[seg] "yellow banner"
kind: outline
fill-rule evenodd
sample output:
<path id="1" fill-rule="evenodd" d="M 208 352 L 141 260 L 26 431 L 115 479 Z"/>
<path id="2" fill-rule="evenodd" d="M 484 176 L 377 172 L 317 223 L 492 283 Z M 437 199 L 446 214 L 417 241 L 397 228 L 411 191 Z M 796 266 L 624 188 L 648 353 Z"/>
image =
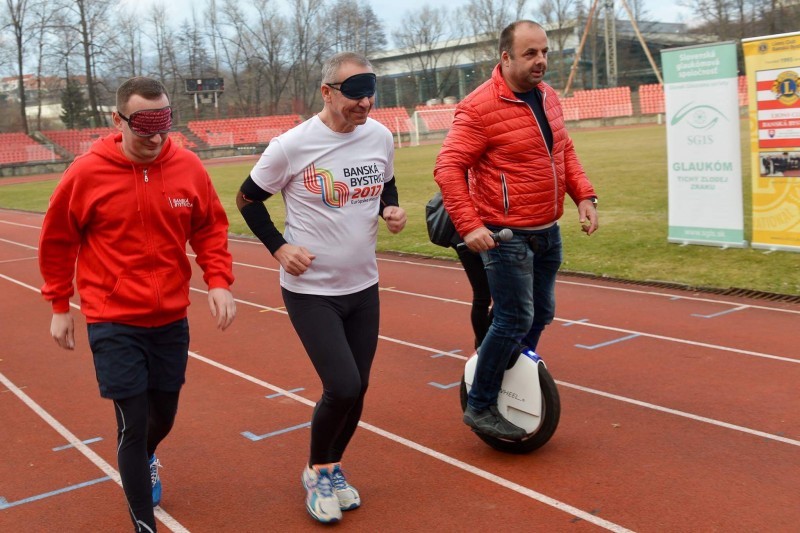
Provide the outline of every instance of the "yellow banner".
<path id="1" fill-rule="evenodd" d="M 746 67 L 749 103 L 752 189 L 752 247 L 777 250 L 800 251 L 800 32 L 742 40 Z"/>

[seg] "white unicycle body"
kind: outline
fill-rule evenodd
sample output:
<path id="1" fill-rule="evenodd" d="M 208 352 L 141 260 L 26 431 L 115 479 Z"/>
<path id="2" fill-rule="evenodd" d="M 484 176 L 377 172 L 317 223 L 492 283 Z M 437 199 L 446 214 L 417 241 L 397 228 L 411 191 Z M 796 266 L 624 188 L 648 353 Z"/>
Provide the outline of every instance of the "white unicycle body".
<path id="1" fill-rule="evenodd" d="M 541 357 L 531 350 L 526 349 L 520 353 L 514 365 L 505 372 L 498 398 L 497 406 L 501 415 L 515 425 L 522 428 L 527 432 L 527 436 L 519 441 L 507 440 L 491 436 L 475 431 L 479 438 L 493 448 L 507 453 L 527 453 L 537 449 L 549 441 L 555 432 L 560 418 L 560 399 L 556 385 Z M 461 402 L 462 412 L 466 409 L 468 394 L 473 382 L 478 357 L 475 353 L 466 363 L 461 385 Z"/>

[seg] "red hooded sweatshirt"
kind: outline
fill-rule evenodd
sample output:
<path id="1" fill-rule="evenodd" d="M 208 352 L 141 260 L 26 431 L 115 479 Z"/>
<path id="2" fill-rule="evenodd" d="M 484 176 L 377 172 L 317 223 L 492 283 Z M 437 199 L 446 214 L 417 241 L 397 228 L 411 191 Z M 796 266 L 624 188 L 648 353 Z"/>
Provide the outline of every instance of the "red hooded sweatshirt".
<path id="1" fill-rule="evenodd" d="M 227 249 L 228 219 L 201 160 L 193 152 L 179 148 L 168 137 L 157 160 L 145 165 L 136 164 L 127 159 L 120 150 L 121 134 L 115 133 L 94 143 L 89 152 L 77 158 L 66 171 L 51 198 L 40 235 L 39 264 L 44 281 L 41 294 L 52 304 L 54 314 L 68 311 L 75 273 L 82 311 L 88 322 L 117 322 L 135 326 L 156 327 L 186 317 L 189 301 L 189 282 L 192 272 L 185 245 L 190 242 L 208 288 L 228 288 L 233 281 L 231 256 Z"/>

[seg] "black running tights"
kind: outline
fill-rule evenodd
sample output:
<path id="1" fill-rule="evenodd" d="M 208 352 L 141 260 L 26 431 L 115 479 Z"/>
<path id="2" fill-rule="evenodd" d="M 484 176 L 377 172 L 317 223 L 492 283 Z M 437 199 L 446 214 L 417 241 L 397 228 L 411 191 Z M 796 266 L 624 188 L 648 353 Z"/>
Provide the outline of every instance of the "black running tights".
<path id="1" fill-rule="evenodd" d="M 457 254 L 463 266 L 472 290 L 471 323 L 475 338 L 475 349 L 479 347 L 487 333 L 492 321 L 491 300 L 490 288 L 481 255 L 473 252 L 465 247 L 460 248 L 456 247 Z"/>
<path id="2" fill-rule="evenodd" d="M 361 416 L 371 368 L 377 345 L 380 307 L 377 284 L 357 293 L 341 296 L 322 296 L 294 293 L 283 289 L 284 302 L 293 325 L 309 356 L 322 382 L 323 393 L 314 410 L 311 427 L 310 465 L 340 462 L 346 448 L 356 429 Z"/>
<path id="3" fill-rule="evenodd" d="M 156 532 L 156 524 L 153 509 L 149 459 L 154 453 L 159 443 L 165 438 L 172 428 L 177 410 L 179 392 L 149 391 L 133 397 L 114 401 L 117 422 L 118 466 L 135 532 Z"/>

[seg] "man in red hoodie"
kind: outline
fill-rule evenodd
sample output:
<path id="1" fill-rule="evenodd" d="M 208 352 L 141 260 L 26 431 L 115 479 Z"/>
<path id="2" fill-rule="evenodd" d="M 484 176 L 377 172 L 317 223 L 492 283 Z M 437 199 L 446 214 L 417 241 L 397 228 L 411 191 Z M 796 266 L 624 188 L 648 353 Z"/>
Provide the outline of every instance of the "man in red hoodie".
<path id="1" fill-rule="evenodd" d="M 527 434 L 500 415 L 496 404 L 505 370 L 524 346 L 535 351 L 542 331 L 553 320 L 555 311 L 555 279 L 562 260 L 562 247 L 558 221 L 564 211 L 565 193 L 577 205 L 579 221 L 589 236 L 598 228 L 595 193 L 581 166 L 567 131 L 557 93 L 543 81 L 547 66 L 548 40 L 544 29 L 535 22 L 523 20 L 512 23 L 501 32 L 499 47 L 500 61 L 490 78 L 458 104 L 451 129 L 437 158 L 433 175 L 442 192 L 444 204 L 458 231 L 471 251 L 481 254 L 487 273 L 493 301 L 493 322 L 479 349 L 476 371 L 463 419 L 473 429 L 498 438 L 522 440 Z M 492 234 L 509 227 L 515 236 L 498 247 Z M 469 169 L 469 185 L 463 178 Z"/>
<path id="2" fill-rule="evenodd" d="M 235 318 L 235 303 L 229 288 L 233 281 L 232 258 L 227 249 L 228 220 L 209 177 L 197 155 L 174 144 L 167 136 L 173 120 L 169 97 L 161 81 L 138 76 L 123 83 L 117 91 L 113 120 L 118 132 L 96 141 L 88 152 L 76 158 L 53 193 L 40 236 L 39 264 L 44 283 L 41 293 L 52 305 L 51 335 L 60 347 L 74 350 L 74 320 L 70 311 L 74 277 L 77 283 L 101 396 L 113 400 L 117 422 L 119 471 L 135 531 L 157 531 L 153 510 L 162 496 L 155 449 L 172 428 L 188 360 L 189 334 L 187 312 L 191 271 L 185 243 L 190 243 L 208 289 L 208 304 L 219 329 L 225 330 Z"/>

